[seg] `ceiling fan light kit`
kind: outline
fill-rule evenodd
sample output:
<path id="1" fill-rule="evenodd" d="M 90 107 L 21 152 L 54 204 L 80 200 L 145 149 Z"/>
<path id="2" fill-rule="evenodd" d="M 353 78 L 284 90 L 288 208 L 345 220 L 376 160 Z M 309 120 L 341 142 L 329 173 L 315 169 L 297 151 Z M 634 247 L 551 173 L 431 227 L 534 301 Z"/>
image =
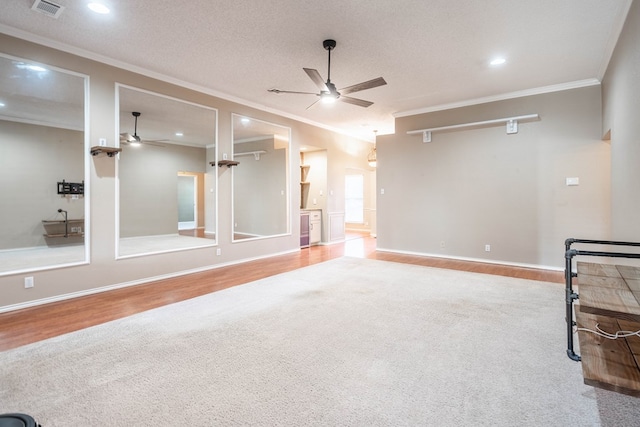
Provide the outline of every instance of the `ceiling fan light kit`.
<path id="1" fill-rule="evenodd" d="M 336 88 L 335 84 L 331 82 L 331 52 L 337 45 L 336 40 L 328 39 L 323 41 L 323 48 L 328 51 L 328 68 L 327 79 L 325 82 L 317 70 L 308 68 L 302 68 L 310 78 L 316 85 L 320 91 L 320 93 L 282 90 L 275 88 L 267 90 L 277 94 L 281 93 L 314 95 L 320 98 L 307 108 L 308 110 L 319 101 L 323 103 L 332 103 L 337 100 L 362 107 L 369 107 L 373 102 L 347 96 L 346 95 L 352 93 L 381 86 L 386 85 L 386 81 L 381 77 L 360 83 L 340 89 Z"/>
<path id="2" fill-rule="evenodd" d="M 376 144 L 374 141 L 374 145 L 367 157 L 367 159 L 369 166 L 374 168 L 377 167 L 377 159 Z M 374 134 L 377 140 L 377 130 L 374 130 Z"/>
<path id="3" fill-rule="evenodd" d="M 121 143 L 125 143 L 134 146 L 141 146 L 141 138 L 137 134 L 137 123 L 138 117 L 142 114 L 139 112 L 131 112 L 132 116 L 134 116 L 134 135 L 127 132 L 120 134 Z"/>
<path id="4" fill-rule="evenodd" d="M 131 113 L 134 118 L 134 132 L 135 133 L 131 134 L 127 132 L 123 133 L 120 133 L 120 143 L 123 144 L 129 145 L 133 147 L 138 147 L 144 144 L 147 145 L 151 145 L 160 147 L 164 146 L 161 144 L 169 140 L 143 140 L 137 133 L 137 126 L 138 118 L 142 113 L 135 111 Z"/>

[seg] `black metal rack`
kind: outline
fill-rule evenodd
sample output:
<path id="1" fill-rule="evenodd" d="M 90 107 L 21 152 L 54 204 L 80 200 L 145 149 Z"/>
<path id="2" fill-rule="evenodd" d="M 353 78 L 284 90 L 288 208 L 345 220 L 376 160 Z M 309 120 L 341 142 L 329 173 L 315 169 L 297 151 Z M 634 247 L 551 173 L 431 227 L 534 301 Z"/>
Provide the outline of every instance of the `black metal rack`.
<path id="1" fill-rule="evenodd" d="M 565 293 L 566 313 L 567 335 L 567 354 L 569 358 L 575 361 L 580 361 L 581 357 L 574 352 L 573 335 L 573 327 L 575 326 L 574 315 L 574 304 L 575 300 L 579 299 L 579 295 L 573 291 L 572 284 L 572 279 L 578 275 L 572 272 L 572 261 L 575 256 L 596 256 L 620 258 L 640 258 L 640 253 L 607 252 L 605 251 L 594 251 L 571 249 L 571 245 L 576 243 L 623 246 L 640 247 L 640 242 L 630 242 L 616 241 L 581 239 L 570 238 L 565 240 Z"/>

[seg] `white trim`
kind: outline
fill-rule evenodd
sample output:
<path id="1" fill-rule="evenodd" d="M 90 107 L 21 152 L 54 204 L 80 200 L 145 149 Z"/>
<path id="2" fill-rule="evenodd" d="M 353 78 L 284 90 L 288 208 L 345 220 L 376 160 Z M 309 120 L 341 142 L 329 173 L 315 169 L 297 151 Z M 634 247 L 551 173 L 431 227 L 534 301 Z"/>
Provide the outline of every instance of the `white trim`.
<path id="1" fill-rule="evenodd" d="M 71 299 L 95 294 L 127 287 L 139 285 L 167 279 L 216 269 L 243 263 L 299 252 L 299 248 L 296 249 L 260 256 L 242 259 L 220 264 L 165 274 L 127 282 L 105 286 L 97 288 L 60 295 L 4 306 L 0 306 L 0 313 L 8 312 Z"/>
<path id="2" fill-rule="evenodd" d="M 94 156 L 89 153 L 92 145 L 91 142 L 91 110 L 90 106 L 91 102 L 90 96 L 91 94 L 90 75 L 86 75 L 84 82 L 84 88 L 85 94 L 84 117 L 85 121 L 84 126 L 84 137 L 85 141 L 84 146 L 84 232 L 84 240 L 85 260 L 87 264 L 91 264 L 92 228 L 91 202 L 92 186 L 91 178 L 92 174 L 92 160 Z"/>
<path id="3" fill-rule="evenodd" d="M 120 92 L 122 88 L 133 92 L 137 92 L 162 98 L 215 112 L 215 125 L 216 131 L 214 135 L 215 156 L 217 160 L 218 122 L 219 111 L 218 108 L 170 96 L 118 82 L 114 82 L 115 102 L 115 111 L 116 127 L 114 140 L 118 141 L 116 147 L 120 147 Z M 116 260 L 174 252 L 217 246 L 219 243 L 217 238 L 208 243 L 181 248 L 171 248 L 155 251 L 124 255 L 120 255 L 120 169 L 119 165 L 120 153 L 118 153 L 115 169 L 116 174 L 115 181 L 115 211 L 114 215 L 115 223 L 115 250 L 114 259 Z M 211 174 L 215 177 L 215 189 L 216 199 L 215 203 L 216 219 L 216 234 L 218 225 L 218 176 L 215 172 Z M 205 148 L 200 145 L 191 145 L 200 148 Z M 208 173 L 205 169 L 204 176 Z M 178 145 L 189 145 L 187 144 L 175 144 Z"/>
<path id="4" fill-rule="evenodd" d="M 81 266 L 90 264 L 90 260 L 89 260 L 87 255 L 88 251 L 87 245 L 85 242 L 85 257 L 87 257 L 85 260 L 81 261 L 66 263 L 51 264 L 43 266 L 37 266 L 14 270 L 0 271 L 0 278 L 8 276 L 14 276 L 29 273 L 33 273 L 61 269 L 65 268 Z"/>
<path id="5" fill-rule="evenodd" d="M 327 216 L 328 221 L 327 240 L 329 242 L 341 242 L 345 241 L 345 212 L 330 212 Z M 336 232 L 335 228 L 340 226 L 342 224 L 342 229 Z"/>
<path id="6" fill-rule="evenodd" d="M 516 267 L 555 271 L 563 272 L 565 268 L 561 267 L 548 266 L 532 264 L 508 262 L 509 261 L 492 260 L 480 258 L 462 257 L 447 255 L 407 251 L 388 249 L 377 247 L 376 251 L 401 254 L 429 257 L 443 259 L 447 259 L 464 261 L 477 262 L 487 264 L 503 265 Z"/>
<path id="7" fill-rule="evenodd" d="M 505 100 L 568 90 L 598 85 L 600 84 L 600 80 L 595 78 L 583 80 L 519 91 L 496 95 L 473 99 L 446 104 L 393 113 L 394 118 L 404 117 L 463 107 Z"/>
<path id="8" fill-rule="evenodd" d="M 171 253 L 192 250 L 215 247 L 219 245 L 212 239 L 206 239 L 202 238 L 203 241 L 210 240 L 212 243 L 206 243 L 206 242 L 201 245 L 196 245 L 180 248 L 172 248 L 153 251 L 147 252 L 141 252 L 133 254 L 119 255 L 117 256 L 116 260 L 124 260 L 134 258 L 150 256 L 161 254 Z M 120 239 L 117 240 L 120 241 Z"/>

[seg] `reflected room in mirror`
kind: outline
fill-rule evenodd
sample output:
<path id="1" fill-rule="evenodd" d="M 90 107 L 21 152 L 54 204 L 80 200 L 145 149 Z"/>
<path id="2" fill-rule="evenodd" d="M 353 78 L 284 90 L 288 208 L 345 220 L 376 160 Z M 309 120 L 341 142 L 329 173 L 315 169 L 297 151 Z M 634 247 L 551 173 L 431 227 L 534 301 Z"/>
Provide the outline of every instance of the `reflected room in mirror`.
<path id="1" fill-rule="evenodd" d="M 0 53 L 0 179 L 2 183 L 2 208 L 0 212 L 0 275 L 12 274 L 84 263 L 88 261 L 88 249 L 85 219 L 85 186 L 88 152 L 85 134 L 86 76 L 6 55 Z"/>
<path id="2" fill-rule="evenodd" d="M 215 245 L 217 228 L 216 208 L 217 194 L 217 176 L 215 168 L 209 164 L 216 161 L 217 111 L 212 108 L 126 86 L 118 85 L 119 109 L 119 135 L 121 151 L 118 162 L 119 200 L 119 233 L 118 256 L 123 257 L 181 250 Z"/>
<path id="3" fill-rule="evenodd" d="M 291 234 L 290 221 L 289 180 L 290 128 L 281 126 L 240 115 L 233 114 L 233 160 L 240 163 L 233 168 L 233 242 Z"/>

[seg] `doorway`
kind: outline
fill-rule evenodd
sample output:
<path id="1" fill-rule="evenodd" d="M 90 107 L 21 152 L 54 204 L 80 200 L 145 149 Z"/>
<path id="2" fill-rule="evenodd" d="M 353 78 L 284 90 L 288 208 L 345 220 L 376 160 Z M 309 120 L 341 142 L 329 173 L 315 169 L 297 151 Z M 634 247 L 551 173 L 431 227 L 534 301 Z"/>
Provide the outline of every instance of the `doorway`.
<path id="1" fill-rule="evenodd" d="M 202 173 L 192 172 L 179 172 L 177 179 L 178 215 L 178 230 L 194 230 L 200 227 L 200 217 L 199 213 L 203 204 L 200 202 L 203 197 L 203 183 L 199 182 L 203 179 Z"/>

